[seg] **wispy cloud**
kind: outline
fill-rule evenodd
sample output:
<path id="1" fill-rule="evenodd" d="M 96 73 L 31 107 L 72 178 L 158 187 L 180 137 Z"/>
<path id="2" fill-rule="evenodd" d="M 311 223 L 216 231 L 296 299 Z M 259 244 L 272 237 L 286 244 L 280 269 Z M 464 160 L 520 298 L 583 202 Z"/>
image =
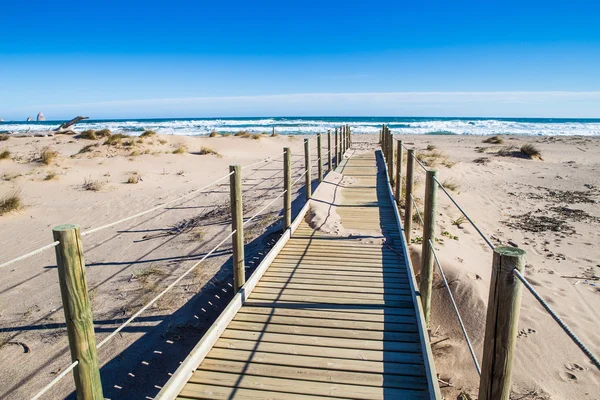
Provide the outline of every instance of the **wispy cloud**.
<path id="1" fill-rule="evenodd" d="M 380 92 L 358 93 L 309 93 L 239 96 L 168 98 L 113 100 L 83 103 L 37 105 L 10 111 L 28 114 L 42 110 L 46 115 L 53 114 L 63 117 L 73 114 L 80 114 L 84 113 L 96 118 L 105 117 L 125 118 L 138 117 L 210 116 L 319 115 L 386 115 L 495 116 L 591 117 L 598 116 L 600 108 L 600 91 L 579 92 L 571 91 L 502 91 L 498 92 Z"/>

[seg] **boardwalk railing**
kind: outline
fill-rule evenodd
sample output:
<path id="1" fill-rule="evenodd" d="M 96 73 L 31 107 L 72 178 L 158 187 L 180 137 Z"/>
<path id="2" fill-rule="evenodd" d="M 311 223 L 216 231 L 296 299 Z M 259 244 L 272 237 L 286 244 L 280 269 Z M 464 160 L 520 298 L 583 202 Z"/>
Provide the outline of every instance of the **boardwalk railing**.
<path id="1" fill-rule="evenodd" d="M 322 183 L 324 165 L 329 172 L 338 165 L 351 143 L 351 128 L 346 125 L 335 129 L 335 144 L 332 148 L 331 131 L 327 132 L 327 156 L 324 160 L 321 133 L 316 136 L 316 160 L 311 162 L 311 140 L 304 139 L 304 159 L 303 172 L 292 182 L 291 149 L 286 147 L 281 156 L 266 159 L 246 166 L 232 165 L 228 174 L 205 186 L 162 204 L 119 220 L 82 232 L 78 225 L 61 225 L 53 228 L 54 242 L 2 263 L 0 268 L 15 264 L 48 250 L 55 248 L 61 294 L 68 336 L 72 362 L 32 398 L 39 399 L 72 370 L 78 399 L 103 399 L 103 392 L 97 350 L 103 347 L 125 328 L 172 289 L 216 251 L 231 239 L 233 252 L 233 271 L 235 294 L 226 311 L 219 316 L 217 322 L 232 317 L 231 311 L 244 302 L 246 292 L 251 291 L 261 275 L 261 267 L 274 257 L 305 215 L 311 196 L 312 175 L 311 168 L 317 166 L 317 182 Z M 228 179 L 230 180 L 230 189 L 232 228 L 231 232 L 180 276 L 100 342 L 96 343 L 86 275 L 82 238 L 86 236 L 180 202 L 194 194 L 201 193 Z M 244 255 L 244 227 L 276 204 L 283 196 L 283 236 L 266 256 L 248 281 L 246 281 L 246 267 Z M 247 219 L 243 214 L 241 184 L 243 170 L 261 164 L 269 163 L 283 159 L 283 190 Z M 306 181 L 303 186 L 306 196 L 305 205 L 292 223 L 292 191 L 295 184 L 302 180 Z M 219 338 L 219 326 L 216 322 L 204 336 Z"/>
<path id="2" fill-rule="evenodd" d="M 397 205 L 404 203 L 405 222 L 404 231 L 407 242 L 411 243 L 413 211 L 423 227 L 422 250 L 419 287 L 426 321 L 430 321 L 431 294 L 434 262 L 438 268 L 472 357 L 475 368 L 480 376 L 479 399 L 508 399 L 510 394 L 511 376 L 517 332 L 522 286 L 526 288 L 597 368 L 600 369 L 600 361 L 581 341 L 524 277 L 525 251 L 515 247 L 494 246 L 489 239 L 443 185 L 438 180 L 437 171 L 428 169 L 415 155 L 414 150 L 408 148 L 400 141 L 396 141 L 388 126 L 383 125 L 380 131 L 379 139 L 388 169 L 390 183 L 394 192 Z M 438 188 L 444 193 L 473 227 L 493 252 L 492 272 L 486 321 L 482 362 L 480 366 L 447 280 L 434 247 L 435 242 L 437 197 Z M 424 216 L 419 212 L 414 195 L 414 167 L 415 163 L 426 173 Z M 406 174 L 402 173 L 404 150 L 407 151 Z M 405 182 L 404 199 L 402 199 L 402 181 Z"/>

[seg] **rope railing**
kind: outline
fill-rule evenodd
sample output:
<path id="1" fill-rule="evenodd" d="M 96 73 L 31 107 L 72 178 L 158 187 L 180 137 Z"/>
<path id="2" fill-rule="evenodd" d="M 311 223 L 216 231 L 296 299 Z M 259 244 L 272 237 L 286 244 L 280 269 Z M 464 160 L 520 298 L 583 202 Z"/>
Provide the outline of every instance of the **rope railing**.
<path id="1" fill-rule="evenodd" d="M 495 272 L 492 276 L 492 280 L 496 279 L 496 282 L 501 282 L 502 286 L 508 284 L 498 278 L 499 270 L 503 257 L 510 258 L 512 263 L 520 257 L 524 257 L 525 253 L 521 250 L 508 251 L 509 248 L 496 248 L 487 236 L 459 204 L 456 200 L 438 179 L 435 174 L 430 173 L 425 165 L 413 155 L 413 159 L 428 175 L 427 190 L 432 190 L 431 185 L 439 187 L 450 200 L 458 209 L 494 253 L 494 264 L 493 268 Z M 528 290 L 540 304 L 563 330 L 567 335 L 599 370 L 600 368 L 600 361 L 562 319 L 550 306 L 525 278 L 520 270 L 515 267 L 512 271 L 516 277 Z M 452 305 L 471 355 L 475 367 L 483 382 L 482 370 L 480 366 L 456 303 L 443 270 L 433 243 L 432 237 L 423 239 L 427 241 L 429 249 L 438 268 L 445 287 L 449 295 Z M 394 154 L 389 148 L 394 146 L 394 140 L 388 128 L 381 131 L 383 136 L 382 149 L 385 160 Z M 508 330 L 498 330 L 494 332 L 491 344 L 497 343 L 501 346 L 507 346 L 506 342 L 508 339 L 499 333 L 505 334 Z M 502 355 L 498 356 L 498 352 L 494 350 L 493 363 L 498 362 L 500 369 L 508 356 Z M 417 215 L 422 224 L 424 220 L 419 211 L 412 193 L 409 193 L 411 201 L 414 206 Z M 496 325 L 501 318 L 506 318 L 505 311 L 502 313 L 493 313 L 492 321 L 495 317 Z M 491 379 L 498 385 L 497 379 L 505 379 L 503 378 L 489 377 L 490 371 L 487 369 L 483 375 L 486 375 L 486 381 Z M 505 321 L 506 324 L 516 324 L 516 319 L 513 321 Z M 485 324 L 490 324 L 490 314 Z M 431 214 L 435 208 L 435 205 L 430 207 Z M 402 147 L 407 150 L 409 149 L 402 142 Z M 485 347 L 488 345 L 488 340 L 486 335 Z M 503 347 L 502 351 L 513 351 Z M 422 264 L 422 273 L 426 266 Z M 511 290 L 507 287 L 503 288 L 507 291 Z M 487 390 L 484 385 L 483 390 Z M 519 291 L 514 294 L 518 295 Z M 501 291 L 503 293 L 510 293 Z"/>
<path id="2" fill-rule="evenodd" d="M 452 293 L 445 275 L 442 268 L 433 244 L 431 240 L 428 241 L 431 247 L 433 256 L 436 263 L 440 272 L 444 285 L 446 288 L 456 315 L 460 326 L 474 363 L 474 365 L 479 375 L 481 375 L 481 371 L 480 366 L 473 348 L 473 346 L 468 335 L 463 321 Z"/>
<path id="3" fill-rule="evenodd" d="M 513 271 L 515 275 L 524 285 L 534 297 L 551 316 L 571 339 L 600 371 L 600 361 L 579 338 L 567 325 L 548 304 L 519 271 L 515 268 Z"/>
<path id="4" fill-rule="evenodd" d="M 473 221 L 467 214 L 464 210 L 456 201 L 453 197 L 448 191 L 439 181 L 437 177 L 433 177 L 434 180 L 442 190 L 459 210 L 463 215 L 476 230 L 492 250 L 495 248 L 495 247 L 487 237 L 481 230 Z"/>
<path id="5" fill-rule="evenodd" d="M 165 288 L 96 345 L 96 349 L 100 349 L 113 340 L 116 336 L 166 294 L 170 291 L 209 257 L 229 240 L 233 237 L 237 244 L 241 237 L 234 237 L 238 231 L 233 224 L 232 231 L 201 258 L 187 269 Z M 283 158 L 283 156 L 263 160 L 241 167 L 202 187 L 167 202 L 119 220 L 82 232 L 79 236 L 86 236 L 157 210 L 205 190 L 220 183 L 242 169 L 253 167 L 260 164 L 265 164 Z M 30 257 L 43 251 L 58 246 L 70 246 L 69 242 L 61 244 L 61 239 L 9 261 L 1 264 L 0 268 Z M 54 386 L 81 362 L 77 360 L 68 366 L 47 385 L 32 398 L 38 399 Z M 242 227 L 249 224 L 271 207 L 277 201 L 288 192 L 286 188 L 262 207 L 253 215 L 242 223 Z M 305 177 L 310 168 L 303 166 L 304 170 L 289 187 L 291 187 Z M 314 166 L 323 161 L 322 157 L 318 157 L 310 166 Z M 235 186 L 236 193 L 241 193 L 241 187 L 238 182 Z M 234 190 L 233 182 L 230 190 Z M 331 150 L 336 150 L 338 146 L 336 146 Z M 234 262 L 236 256 L 234 248 Z"/>

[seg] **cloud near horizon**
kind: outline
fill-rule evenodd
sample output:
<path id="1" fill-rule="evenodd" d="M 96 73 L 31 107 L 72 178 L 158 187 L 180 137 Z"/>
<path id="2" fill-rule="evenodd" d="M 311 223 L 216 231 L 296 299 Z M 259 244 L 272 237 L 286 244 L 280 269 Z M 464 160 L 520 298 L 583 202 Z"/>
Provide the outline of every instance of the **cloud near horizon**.
<path id="1" fill-rule="evenodd" d="M 499 91 L 495 92 L 404 92 L 360 93 L 310 93 L 240 96 L 231 96 L 117 100 L 80 103 L 36 105 L 6 111 L 4 119 L 20 120 L 41 111 L 50 119 L 62 119 L 76 115 L 88 115 L 94 119 L 123 118 L 151 118 L 253 116 L 426 116 L 514 117 L 600 118 L 600 91 L 579 92 L 575 91 Z"/>

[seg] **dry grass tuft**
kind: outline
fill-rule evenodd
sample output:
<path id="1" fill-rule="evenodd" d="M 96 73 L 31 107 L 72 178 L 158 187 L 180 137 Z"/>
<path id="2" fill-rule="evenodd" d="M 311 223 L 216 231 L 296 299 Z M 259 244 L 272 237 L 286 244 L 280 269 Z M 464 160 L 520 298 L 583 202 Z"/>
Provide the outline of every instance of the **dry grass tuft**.
<path id="1" fill-rule="evenodd" d="M 95 144 L 90 144 L 83 147 L 83 148 L 79 150 L 78 154 L 89 153 L 87 152 L 92 152 L 94 148 L 95 148 L 99 145 Z"/>
<path id="2" fill-rule="evenodd" d="M 449 179 L 446 179 L 442 184 L 442 186 L 448 190 L 455 192 L 459 189 L 460 186 L 455 182 Z"/>
<path id="3" fill-rule="evenodd" d="M 130 136 L 123 134 L 113 134 L 109 136 L 108 136 L 104 143 L 103 144 L 105 145 L 114 146 L 118 145 L 122 143 L 123 139 L 128 139 L 131 137 Z"/>
<path id="4" fill-rule="evenodd" d="M 486 157 L 482 157 L 475 159 L 473 162 L 477 164 L 481 164 L 484 165 L 489 164 L 490 160 L 491 162 L 490 158 Z"/>
<path id="5" fill-rule="evenodd" d="M 462 216 L 461 216 L 456 219 L 452 221 L 451 220 L 452 225 L 456 226 L 459 228 L 461 228 L 461 225 L 467 221 L 466 217 Z"/>
<path id="6" fill-rule="evenodd" d="M 252 134 L 250 132 L 243 130 L 235 133 L 234 136 L 237 137 L 248 138 L 252 136 Z"/>
<path id="7" fill-rule="evenodd" d="M 542 159 L 540 150 L 532 144 L 525 144 L 520 148 L 520 152 L 525 155 L 532 159 Z"/>
<path id="8" fill-rule="evenodd" d="M 95 131 L 95 133 L 97 137 L 110 137 L 111 135 L 111 131 L 108 129 L 103 129 Z"/>
<path id="9" fill-rule="evenodd" d="M 147 138 L 152 137 L 156 135 L 156 132 L 153 130 L 146 130 L 139 136 L 142 138 Z"/>
<path id="10" fill-rule="evenodd" d="M 6 196 L 0 200 L 0 216 L 10 212 L 19 210 L 22 206 L 22 200 L 20 196 L 19 192 L 14 192 L 14 193 Z"/>
<path id="11" fill-rule="evenodd" d="M 141 181 L 141 177 L 139 174 L 135 173 L 129 176 L 126 182 L 128 184 L 136 184 L 140 182 Z"/>
<path id="12" fill-rule="evenodd" d="M 449 159 L 444 159 L 441 164 L 448 168 L 450 168 L 454 167 L 457 163 L 456 161 L 453 161 Z"/>
<path id="13" fill-rule="evenodd" d="M 504 142 L 503 138 L 497 135 L 486 138 L 487 139 L 483 140 L 483 143 L 494 144 L 501 144 Z"/>
<path id="14" fill-rule="evenodd" d="M 0 141 L 5 141 L 9 139 L 9 135 L 4 134 L 0 134 Z"/>
<path id="15" fill-rule="evenodd" d="M 161 145 L 167 144 L 168 142 L 168 141 L 164 139 L 160 139 L 158 140 Z"/>
<path id="16" fill-rule="evenodd" d="M 18 177 L 22 176 L 21 174 L 11 173 L 4 173 L 1 178 L 4 181 L 11 181 L 17 178 Z"/>
<path id="17" fill-rule="evenodd" d="M 432 151 L 428 153 L 417 153 L 416 158 L 423 164 L 428 167 L 432 167 L 436 165 L 440 162 L 447 160 L 447 157 L 438 151 Z"/>
<path id="18" fill-rule="evenodd" d="M 142 153 L 138 152 L 140 151 L 134 150 L 128 155 L 131 157 L 139 156 Z"/>
<path id="19" fill-rule="evenodd" d="M 218 137 L 220 136 L 218 132 L 215 130 L 213 130 L 209 135 L 209 137 L 213 138 L 214 137 Z"/>
<path id="20" fill-rule="evenodd" d="M 436 149 L 437 147 L 435 145 L 431 144 L 429 144 L 426 149 L 428 151 L 432 151 Z"/>
<path id="21" fill-rule="evenodd" d="M 82 188 L 87 191 L 92 191 L 96 192 L 102 190 L 103 186 L 104 188 L 104 183 L 97 180 L 91 180 L 91 178 L 86 178 L 83 183 Z"/>
<path id="22" fill-rule="evenodd" d="M 1 152 L 0 153 L 0 160 L 9 159 L 10 159 L 11 155 L 10 151 L 7 149 L 6 149 Z"/>
<path id="23" fill-rule="evenodd" d="M 261 139 L 263 136 L 262 132 L 261 134 L 253 134 L 251 135 L 252 139 L 257 140 Z"/>
<path id="24" fill-rule="evenodd" d="M 92 140 L 97 140 L 98 138 L 98 137 L 95 132 L 96 131 L 89 129 L 91 130 L 86 130 L 82 132 L 81 133 L 78 137 L 78 138 Z"/>
<path id="25" fill-rule="evenodd" d="M 187 153 L 187 147 L 184 145 L 180 145 L 174 150 L 173 150 L 172 154 L 182 154 Z"/>
<path id="26" fill-rule="evenodd" d="M 45 165 L 50 165 L 55 158 L 60 154 L 49 147 L 47 146 L 41 150 L 38 160 L 38 161 Z"/>
<path id="27" fill-rule="evenodd" d="M 219 157 L 221 157 L 221 156 L 218 152 L 211 148 L 210 147 L 202 146 L 199 152 L 197 153 L 200 155 L 215 155 Z"/>
<path id="28" fill-rule="evenodd" d="M 44 181 L 50 181 L 56 179 L 57 179 L 57 174 L 54 172 L 48 172 L 45 178 L 44 177 Z"/>

